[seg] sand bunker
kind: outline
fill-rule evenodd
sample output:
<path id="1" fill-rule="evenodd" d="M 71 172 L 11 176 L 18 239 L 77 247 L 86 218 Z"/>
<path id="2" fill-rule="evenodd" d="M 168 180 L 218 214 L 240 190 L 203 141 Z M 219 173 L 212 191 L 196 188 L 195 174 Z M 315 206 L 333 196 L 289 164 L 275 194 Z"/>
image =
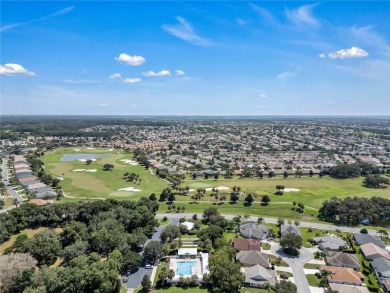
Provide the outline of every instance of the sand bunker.
<path id="1" fill-rule="evenodd" d="M 72 171 L 77 172 L 84 172 L 82 171 L 89 172 L 97 172 L 97 169 L 75 169 Z"/>
<path id="2" fill-rule="evenodd" d="M 134 192 L 138 192 L 142 191 L 140 189 L 136 189 L 133 187 L 129 187 L 125 188 L 117 189 L 120 191 L 127 191 Z"/>
<path id="3" fill-rule="evenodd" d="M 231 188 L 224 186 L 219 186 L 214 188 L 220 190 L 218 191 L 224 190 L 228 190 Z M 213 188 L 206 188 L 206 191 L 212 191 Z"/>
<path id="4" fill-rule="evenodd" d="M 115 149 L 107 149 L 109 150 L 105 150 L 108 151 L 113 151 Z"/>
<path id="5" fill-rule="evenodd" d="M 133 166 L 137 165 L 139 164 L 135 161 L 127 159 L 123 159 L 119 161 L 126 163 L 127 164 L 129 164 Z"/>
<path id="6" fill-rule="evenodd" d="M 56 179 L 60 180 L 61 181 L 65 179 L 62 177 L 57 177 Z"/>
<path id="7" fill-rule="evenodd" d="M 301 189 L 291 188 L 286 188 L 282 190 L 284 191 L 282 192 L 299 192 L 300 190 Z"/>
<path id="8" fill-rule="evenodd" d="M 78 161 L 85 162 L 88 160 L 95 161 L 97 160 L 95 159 L 78 159 Z"/>
<path id="9" fill-rule="evenodd" d="M 74 149 L 74 151 L 79 152 L 81 150 L 79 149 Z"/>
<path id="10" fill-rule="evenodd" d="M 91 150 L 95 149 L 96 148 L 90 147 L 85 148 Z"/>
<path id="11" fill-rule="evenodd" d="M 189 189 L 189 192 L 195 192 L 197 190 L 193 189 Z"/>

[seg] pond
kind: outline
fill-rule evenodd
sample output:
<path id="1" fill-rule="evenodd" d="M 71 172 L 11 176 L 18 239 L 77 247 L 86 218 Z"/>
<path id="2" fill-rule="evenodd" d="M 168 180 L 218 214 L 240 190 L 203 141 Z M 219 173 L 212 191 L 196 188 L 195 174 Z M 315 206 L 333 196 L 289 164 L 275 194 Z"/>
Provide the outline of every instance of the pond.
<path id="1" fill-rule="evenodd" d="M 83 160 L 94 159 L 95 159 L 109 155 L 107 154 L 87 154 L 79 153 L 77 154 L 66 154 L 62 155 L 61 159 L 59 160 L 64 161 L 72 161 L 85 159 Z"/>

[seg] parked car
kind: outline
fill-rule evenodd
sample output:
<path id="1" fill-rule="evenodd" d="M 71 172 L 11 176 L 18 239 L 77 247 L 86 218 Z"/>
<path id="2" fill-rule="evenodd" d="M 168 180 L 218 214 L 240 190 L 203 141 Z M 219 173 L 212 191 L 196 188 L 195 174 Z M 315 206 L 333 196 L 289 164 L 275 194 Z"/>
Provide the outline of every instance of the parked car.
<path id="1" fill-rule="evenodd" d="M 128 276 L 126 275 L 124 276 L 123 277 L 123 281 L 125 284 L 128 280 Z"/>
<path id="2" fill-rule="evenodd" d="M 281 273 L 280 276 L 281 279 L 287 280 L 289 278 L 287 274 L 283 273 Z"/>
<path id="3" fill-rule="evenodd" d="M 150 264 L 146 264 L 145 267 L 147 269 L 152 269 L 153 267 L 154 266 Z"/>

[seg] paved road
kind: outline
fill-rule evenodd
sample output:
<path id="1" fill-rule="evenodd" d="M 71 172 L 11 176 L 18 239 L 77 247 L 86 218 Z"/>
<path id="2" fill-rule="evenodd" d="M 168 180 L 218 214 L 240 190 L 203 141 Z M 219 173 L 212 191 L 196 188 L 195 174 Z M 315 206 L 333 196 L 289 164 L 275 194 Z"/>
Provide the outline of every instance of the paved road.
<path id="1" fill-rule="evenodd" d="M 3 158 L 2 169 L 2 173 L 3 179 L 2 179 L 5 184 L 8 191 L 11 195 L 13 197 L 17 199 L 19 203 L 22 203 L 24 201 L 16 191 L 11 188 L 13 187 L 9 184 L 9 180 L 7 172 L 7 159 Z"/>
<path id="2" fill-rule="evenodd" d="M 147 269 L 144 267 L 146 263 L 146 260 L 144 259 L 140 268 L 134 273 L 129 276 L 129 279 L 125 286 L 128 288 L 139 288 L 137 287 L 141 284 L 142 278 L 146 275 L 151 276 L 153 270 L 151 269 Z M 160 241 L 160 236 L 161 232 L 165 229 L 166 226 L 162 227 L 161 226 L 156 229 L 156 231 L 152 237 L 152 238 L 148 239 L 145 245 L 151 241 Z M 179 222 L 179 217 L 175 218 L 177 217 L 171 219 L 171 223 L 168 225 L 177 225 Z"/>
<path id="3" fill-rule="evenodd" d="M 308 222 L 302 222 L 301 220 L 300 225 L 302 227 L 309 227 L 319 229 L 327 230 L 331 230 L 336 231 L 334 230 L 338 229 L 343 232 L 356 233 L 360 233 L 361 228 L 355 228 L 351 227 L 339 226 L 332 224 L 328 224 Z M 184 217 L 191 218 L 193 214 L 191 213 L 183 213 L 175 214 L 165 213 L 155 215 L 158 218 L 162 218 L 165 216 L 172 219 L 179 219 Z M 277 224 L 277 218 L 271 218 L 265 217 L 262 219 L 267 223 Z M 367 229 L 369 234 L 374 235 L 378 235 L 377 230 Z M 236 215 L 221 214 L 227 219 L 232 219 Z M 249 220 L 252 221 L 257 221 L 258 217 L 251 216 Z M 197 215 L 199 218 L 203 218 L 201 213 Z"/>
<path id="4" fill-rule="evenodd" d="M 300 250 L 300 255 L 296 257 L 291 256 L 284 254 L 279 244 L 275 243 L 276 244 L 272 244 L 271 249 L 272 253 L 276 255 L 281 256 L 284 261 L 291 267 L 296 285 L 299 293 L 310 293 L 310 288 L 306 276 L 304 272 L 304 265 L 312 259 L 313 259 L 313 255 L 311 251 L 305 247 Z"/>

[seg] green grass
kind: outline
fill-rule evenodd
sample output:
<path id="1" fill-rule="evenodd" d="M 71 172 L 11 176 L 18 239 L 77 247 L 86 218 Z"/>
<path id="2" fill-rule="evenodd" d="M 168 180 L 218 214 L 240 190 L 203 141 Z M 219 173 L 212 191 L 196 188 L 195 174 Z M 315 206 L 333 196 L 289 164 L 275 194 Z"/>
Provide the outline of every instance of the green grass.
<path id="1" fill-rule="evenodd" d="M 271 205 L 275 202 L 287 202 L 291 203 L 294 201 L 303 203 L 308 207 L 319 208 L 324 200 L 334 196 L 341 197 L 354 196 L 367 197 L 378 196 L 390 198 L 388 190 L 369 189 L 362 186 L 363 178 L 349 179 L 342 180 L 331 178 L 327 176 L 320 178 L 316 176 L 311 177 L 305 176 L 298 178 L 291 176 L 287 178 L 278 177 L 258 179 L 252 178 L 247 178 L 239 179 L 237 176 L 230 179 L 206 180 L 202 179 L 196 180 L 188 179 L 181 185 L 193 188 L 225 186 L 232 188 L 234 186 L 240 186 L 242 192 L 249 192 L 261 195 L 268 194 L 271 199 Z M 286 192 L 281 196 L 274 195 L 276 185 L 283 185 L 287 188 L 295 188 L 301 190 L 298 192 Z M 204 199 L 210 200 L 210 196 L 206 195 Z M 256 201 L 261 200 L 258 197 Z"/>
<path id="2" fill-rule="evenodd" d="M 0 245 L 0 254 L 4 253 L 4 251 L 8 248 L 12 246 L 16 239 L 20 234 L 26 234 L 28 238 L 30 238 L 34 236 L 34 235 L 47 229 L 49 229 L 45 227 L 39 227 L 41 228 L 33 229 L 26 229 L 17 234 L 11 236 L 9 240 L 5 242 Z M 58 234 L 62 232 L 62 230 L 61 228 L 57 228 L 53 230 Z"/>
<path id="3" fill-rule="evenodd" d="M 243 238 L 241 236 L 237 234 L 228 232 L 224 232 L 223 234 L 223 238 L 227 241 L 232 240 L 237 236 L 235 235 L 238 235 L 239 238 Z"/>
<path id="4" fill-rule="evenodd" d="M 168 183 L 151 174 L 150 171 L 139 165 L 133 166 L 121 162 L 122 159 L 132 159 L 132 155 L 120 153 L 116 150 L 112 152 L 108 152 L 104 149 L 91 150 L 80 148 L 79 152 L 73 150 L 77 148 L 63 148 L 57 150 L 42 157 L 42 160 L 45 164 L 45 171 L 50 174 L 56 177 L 60 177 L 65 178 L 60 184 L 67 195 L 82 198 L 107 198 L 137 200 L 143 196 L 148 196 L 152 193 L 159 194 L 164 188 L 168 186 Z M 77 161 L 64 162 L 60 160 L 63 154 L 72 154 L 72 153 L 100 153 L 107 154 L 107 156 L 100 158 L 88 165 L 83 162 Z M 137 184 L 125 181 L 121 176 L 126 172 L 135 173 L 140 175 L 143 183 Z M 142 191 L 139 192 L 118 191 L 118 189 L 131 186 Z M 103 165 L 108 163 L 114 165 L 114 169 L 110 171 L 102 171 Z M 97 169 L 97 172 L 73 172 L 74 169 Z"/>
<path id="5" fill-rule="evenodd" d="M 165 226 L 169 225 L 170 221 L 171 223 L 171 218 L 170 220 L 169 217 L 167 221 L 163 221 L 161 218 L 159 221 L 160 226 Z"/>
<path id="6" fill-rule="evenodd" d="M 276 256 L 268 254 L 270 262 L 273 263 L 275 263 L 275 266 L 288 267 L 290 266 L 285 262 L 286 261 L 280 260 L 280 263 L 277 263 L 277 259 L 278 259 Z"/>
<path id="7" fill-rule="evenodd" d="M 293 274 L 289 272 L 279 271 L 277 271 L 277 273 L 278 275 L 283 274 L 287 275 L 289 277 L 293 277 Z"/>
<path id="8" fill-rule="evenodd" d="M 5 206 L 4 204 L 3 208 L 7 208 L 11 206 L 13 201 L 13 197 L 12 196 L 8 196 L 5 198 L 5 202 L 4 200 Z"/>
<path id="9" fill-rule="evenodd" d="M 318 269 L 320 266 L 320 264 L 314 264 L 306 263 L 304 266 L 304 268 L 309 269 Z"/>
<path id="10" fill-rule="evenodd" d="M 316 287 L 320 286 L 320 280 L 322 280 L 318 278 L 313 274 L 307 274 L 306 277 L 308 281 L 310 287 L 311 286 Z"/>
<path id="11" fill-rule="evenodd" d="M 205 293 L 209 292 L 209 290 L 205 288 L 198 287 L 192 288 L 185 288 L 173 286 L 169 287 L 160 288 L 154 292 L 158 292 L 177 293 Z"/>

